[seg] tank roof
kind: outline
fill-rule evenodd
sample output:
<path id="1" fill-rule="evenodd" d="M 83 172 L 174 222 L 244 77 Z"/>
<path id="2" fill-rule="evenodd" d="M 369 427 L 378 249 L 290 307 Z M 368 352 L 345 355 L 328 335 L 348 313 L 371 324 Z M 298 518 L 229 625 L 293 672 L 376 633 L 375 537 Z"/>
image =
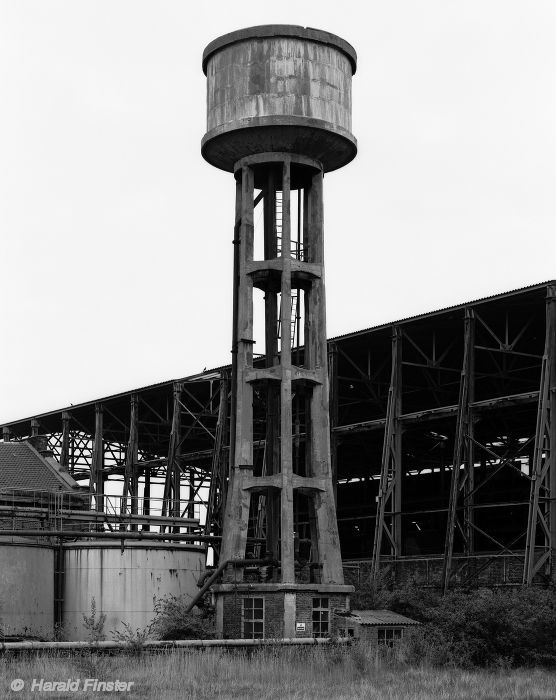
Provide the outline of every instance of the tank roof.
<path id="1" fill-rule="evenodd" d="M 246 40 L 279 36 L 284 37 L 292 37 L 324 44 L 337 48 L 347 56 L 351 64 L 354 75 L 356 71 L 357 55 L 353 46 L 343 39 L 334 34 L 318 29 L 294 25 L 272 24 L 270 25 L 260 25 L 242 29 L 220 36 L 207 45 L 203 53 L 202 66 L 205 76 L 208 61 L 211 55 L 228 45 Z"/>

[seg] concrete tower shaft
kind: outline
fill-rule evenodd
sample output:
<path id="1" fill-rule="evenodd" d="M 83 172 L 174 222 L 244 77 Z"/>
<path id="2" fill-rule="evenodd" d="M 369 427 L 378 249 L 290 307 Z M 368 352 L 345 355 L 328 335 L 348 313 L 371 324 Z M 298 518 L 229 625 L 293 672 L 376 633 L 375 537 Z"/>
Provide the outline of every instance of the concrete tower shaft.
<path id="1" fill-rule="evenodd" d="M 206 48 L 202 63 L 208 79 L 208 131 L 202 142 L 202 155 L 215 166 L 235 172 L 236 186 L 232 392 L 230 450 L 230 478 L 224 518 L 220 562 L 232 562 L 224 571 L 222 584 L 216 588 L 218 631 L 223 637 L 281 637 L 330 635 L 332 608 L 346 608 L 351 587 L 344 584 L 331 469 L 324 273 L 323 174 L 350 161 L 356 154 L 356 142 L 351 133 L 351 77 L 355 69 L 355 52 L 344 40 L 322 31 L 280 25 L 244 29 L 217 39 Z M 264 294 L 264 357 L 254 362 L 254 290 Z M 263 570 L 233 566 L 233 561 L 272 560 L 273 564 Z M 255 426 L 253 420 L 253 401 L 264 405 L 265 422 Z M 265 440 L 263 462 L 254 463 L 253 440 Z M 249 543 L 249 536 L 265 540 L 265 545 Z M 256 232 L 255 219 L 262 219 L 263 225 Z"/>

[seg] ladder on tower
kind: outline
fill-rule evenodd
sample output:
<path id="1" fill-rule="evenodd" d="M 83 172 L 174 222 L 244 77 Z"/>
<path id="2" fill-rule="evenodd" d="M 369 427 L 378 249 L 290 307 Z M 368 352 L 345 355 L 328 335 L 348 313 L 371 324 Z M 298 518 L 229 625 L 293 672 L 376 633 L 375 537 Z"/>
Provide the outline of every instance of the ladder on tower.
<path id="1" fill-rule="evenodd" d="M 266 537 L 266 496 L 262 493 L 258 495 L 257 511 L 255 517 L 254 531 L 255 537 L 258 539 Z M 265 443 L 263 458 L 263 463 L 261 472 L 262 476 L 266 476 L 267 472 L 267 468 L 266 451 L 267 447 Z M 260 558 L 261 554 L 261 542 L 256 542 L 254 549 L 255 558 Z"/>
<path id="2" fill-rule="evenodd" d="M 275 196 L 275 225 L 277 245 L 277 255 L 281 256 L 282 244 L 283 220 L 283 206 L 282 191 L 276 191 Z"/>
<path id="3" fill-rule="evenodd" d="M 300 300 L 298 291 L 294 290 L 291 294 L 290 305 L 290 347 L 295 347 L 296 345 L 300 345 L 299 331 L 300 311 Z M 281 301 L 280 304 L 279 316 L 277 324 L 277 338 L 282 341 L 281 306 Z"/>

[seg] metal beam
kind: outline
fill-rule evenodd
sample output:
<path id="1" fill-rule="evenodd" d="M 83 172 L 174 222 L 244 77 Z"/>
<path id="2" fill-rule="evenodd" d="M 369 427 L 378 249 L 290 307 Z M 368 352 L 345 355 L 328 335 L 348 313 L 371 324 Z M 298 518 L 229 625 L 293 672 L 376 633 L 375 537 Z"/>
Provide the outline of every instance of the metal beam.
<path id="1" fill-rule="evenodd" d="M 93 445 L 93 452 L 91 465 L 90 492 L 95 495 L 95 504 L 98 511 L 104 511 L 104 450 L 103 427 L 103 406 L 100 402 L 95 405 L 95 429 Z"/>
<path id="2" fill-rule="evenodd" d="M 124 480 L 120 510 L 122 514 L 128 512 L 128 500 L 131 499 L 131 514 L 137 514 L 138 510 L 138 484 L 139 480 L 138 467 L 138 407 L 139 403 L 137 394 L 135 393 L 130 396 L 130 421 L 129 436 L 126 453 L 124 472 Z"/>
<path id="3" fill-rule="evenodd" d="M 379 575 L 383 541 L 385 535 L 390 556 L 397 557 L 401 552 L 401 480 L 402 476 L 401 449 L 401 424 L 398 418 L 401 412 L 402 364 L 402 334 L 399 327 L 394 327 L 392 334 L 392 361 L 391 378 L 388 396 L 386 420 L 382 454 L 379 490 L 376 498 L 377 506 L 377 516 L 375 527 L 370 576 L 372 585 L 376 586 Z"/>
<path id="4" fill-rule="evenodd" d="M 535 440 L 531 473 L 531 486 L 523 578 L 523 583 L 526 587 L 531 585 L 536 574 L 542 570 L 549 577 L 552 572 L 554 548 L 556 541 L 556 506 L 554 496 L 556 477 L 556 286 L 549 286 L 547 291 L 545 345 L 542 363 Z"/>
<path id="5" fill-rule="evenodd" d="M 474 334 L 474 311 L 468 308 L 465 312 L 464 331 L 464 349 L 463 364 L 461 372 L 458 408 L 452 465 L 452 473 L 446 533 L 442 578 L 442 585 L 444 593 L 448 589 L 451 573 L 455 531 L 458 526 L 465 542 L 464 546 L 467 553 L 471 545 L 467 540 L 470 525 L 465 521 L 471 514 L 471 510 L 466 508 L 464 512 L 464 526 L 460 524 L 457 517 L 458 506 L 462 490 L 469 488 L 468 483 L 473 467 L 472 456 L 470 452 L 471 440 L 471 425 L 472 421 L 470 405 L 470 385 L 472 377 Z M 463 477 L 459 476 L 462 465 L 464 470 Z"/>

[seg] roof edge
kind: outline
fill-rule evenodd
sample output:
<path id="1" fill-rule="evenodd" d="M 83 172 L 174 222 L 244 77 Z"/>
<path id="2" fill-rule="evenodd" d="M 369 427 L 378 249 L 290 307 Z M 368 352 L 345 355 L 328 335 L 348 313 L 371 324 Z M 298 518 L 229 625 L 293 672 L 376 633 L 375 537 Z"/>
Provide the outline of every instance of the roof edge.
<path id="1" fill-rule="evenodd" d="M 556 284 L 556 279 L 542 282 L 476 299 L 416 315 L 364 328 L 328 338 L 327 343 L 356 337 L 369 332 L 382 330 L 391 327 L 428 318 L 445 313 L 484 303 L 489 302 L 540 289 Z M 0 428 L 12 426 L 27 422 L 34 418 L 44 418 L 59 414 L 65 411 L 69 412 L 97 403 L 101 403 L 123 397 L 133 393 L 150 390 L 180 382 L 206 381 L 211 379 L 210 375 L 221 371 L 230 369 L 231 364 L 224 364 L 205 371 L 184 377 L 172 379 L 140 387 L 136 387 L 107 396 L 45 412 L 40 413 L 0 424 Z"/>
<path id="2" fill-rule="evenodd" d="M 252 39 L 275 37 L 292 37 L 311 41 L 334 47 L 344 53 L 348 58 L 352 67 L 352 74 L 355 74 L 357 66 L 357 54 L 354 48 L 350 43 L 338 36 L 323 30 L 299 25 L 273 24 L 254 26 L 233 31 L 217 38 L 208 44 L 203 52 L 202 63 L 202 68 L 205 75 L 207 74 L 207 63 L 211 56 L 218 51 L 229 45 Z"/>

